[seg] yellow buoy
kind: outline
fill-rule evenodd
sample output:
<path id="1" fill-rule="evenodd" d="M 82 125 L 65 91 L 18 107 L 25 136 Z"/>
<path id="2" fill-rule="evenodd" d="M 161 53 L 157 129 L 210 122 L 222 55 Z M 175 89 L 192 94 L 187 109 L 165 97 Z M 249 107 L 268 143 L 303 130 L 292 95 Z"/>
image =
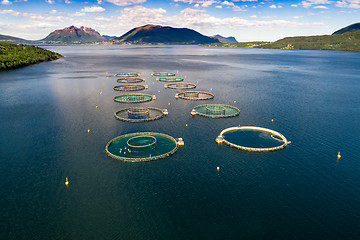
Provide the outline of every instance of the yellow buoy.
<path id="1" fill-rule="evenodd" d="M 210 88 L 210 91 L 212 91 L 212 88 Z"/>
<path id="2" fill-rule="evenodd" d="M 108 75 L 108 72 L 106 72 L 106 75 Z"/>
<path id="3" fill-rule="evenodd" d="M 90 129 L 88 129 L 87 132 L 90 133 Z"/>
<path id="4" fill-rule="evenodd" d="M 101 90 L 100 95 L 102 95 L 102 91 Z"/>
<path id="5" fill-rule="evenodd" d="M 98 108 L 98 106 L 95 107 Z"/>
<path id="6" fill-rule="evenodd" d="M 158 92 L 160 93 L 160 89 Z"/>
<path id="7" fill-rule="evenodd" d="M 220 169 L 220 167 L 217 167 L 217 171 L 221 170 Z"/>
<path id="8" fill-rule="evenodd" d="M 188 124 L 186 124 L 186 127 L 188 127 Z"/>
<path id="9" fill-rule="evenodd" d="M 271 121 L 272 122 L 274 122 L 273 118 Z"/>
<path id="10" fill-rule="evenodd" d="M 340 152 L 338 152 L 337 158 L 340 159 L 341 157 Z"/>
<path id="11" fill-rule="evenodd" d="M 233 102 L 236 103 L 236 101 Z"/>
<path id="12" fill-rule="evenodd" d="M 167 104 L 170 105 L 170 103 Z"/>
<path id="13" fill-rule="evenodd" d="M 66 177 L 65 185 L 68 186 L 69 184 L 68 178 Z"/>

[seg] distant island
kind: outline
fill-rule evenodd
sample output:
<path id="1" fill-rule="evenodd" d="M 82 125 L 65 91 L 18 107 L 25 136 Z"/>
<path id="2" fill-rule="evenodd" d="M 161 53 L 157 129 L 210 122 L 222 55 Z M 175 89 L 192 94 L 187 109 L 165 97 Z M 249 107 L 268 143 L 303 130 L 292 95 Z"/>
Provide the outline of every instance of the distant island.
<path id="1" fill-rule="evenodd" d="M 343 28 L 335 32 L 331 35 L 313 36 L 306 36 L 290 37 L 284 38 L 274 42 L 251 42 L 229 43 L 221 43 L 205 44 L 201 46 L 224 47 L 248 47 L 257 48 L 280 49 L 288 49 L 311 50 L 328 50 L 351 51 L 360 51 L 360 23 L 357 23 Z"/>
<path id="2" fill-rule="evenodd" d="M 42 62 L 50 61 L 58 59 L 62 57 L 62 55 L 39 47 L 21 44 L 0 43 L 0 71 L 18 68 Z"/>

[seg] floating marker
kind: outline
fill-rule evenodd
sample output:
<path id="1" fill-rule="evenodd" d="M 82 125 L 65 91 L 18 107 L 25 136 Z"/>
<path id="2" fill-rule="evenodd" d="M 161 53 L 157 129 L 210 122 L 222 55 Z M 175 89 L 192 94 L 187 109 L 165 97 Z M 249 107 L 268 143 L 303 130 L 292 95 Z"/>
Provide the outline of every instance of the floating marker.
<path id="1" fill-rule="evenodd" d="M 101 90 L 100 95 L 102 95 L 102 91 Z"/>
<path id="2" fill-rule="evenodd" d="M 95 107 L 98 108 L 98 106 Z"/>
<path id="3" fill-rule="evenodd" d="M 87 132 L 90 133 L 90 129 L 88 129 Z"/>
<path id="4" fill-rule="evenodd" d="M 212 88 L 210 88 L 210 91 L 212 91 Z"/>
<path id="5" fill-rule="evenodd" d="M 66 177 L 65 185 L 68 186 L 69 184 L 68 178 Z"/>
<path id="6" fill-rule="evenodd" d="M 188 124 L 186 124 L 186 127 L 188 127 Z"/>
<path id="7" fill-rule="evenodd" d="M 167 104 L 170 105 L 170 103 Z"/>
<path id="8" fill-rule="evenodd" d="M 160 93 L 160 89 L 158 92 Z"/>
<path id="9" fill-rule="evenodd" d="M 271 121 L 272 122 L 274 122 L 273 118 Z"/>
<path id="10" fill-rule="evenodd" d="M 236 101 L 233 102 L 236 103 Z"/>
<path id="11" fill-rule="evenodd" d="M 341 157 L 340 152 L 338 152 L 337 158 L 340 159 Z"/>
<path id="12" fill-rule="evenodd" d="M 220 169 L 220 167 L 217 167 L 217 171 L 221 170 Z"/>

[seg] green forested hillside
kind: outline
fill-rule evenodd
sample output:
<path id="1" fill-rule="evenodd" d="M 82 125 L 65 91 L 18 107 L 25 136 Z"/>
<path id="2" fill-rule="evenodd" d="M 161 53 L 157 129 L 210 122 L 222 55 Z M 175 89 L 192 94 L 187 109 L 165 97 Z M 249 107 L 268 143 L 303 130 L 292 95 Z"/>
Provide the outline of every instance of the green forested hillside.
<path id="1" fill-rule="evenodd" d="M 349 32 L 338 35 L 309 36 L 292 37 L 288 37 L 271 43 L 269 42 L 250 42 L 228 43 L 221 43 L 203 44 L 202 46 L 230 47 L 247 47 L 260 48 L 283 49 L 288 49 L 311 50 L 328 50 L 351 51 L 360 51 L 360 30 L 355 32 Z"/>
<path id="2" fill-rule="evenodd" d="M 54 60 L 62 57 L 62 55 L 39 47 L 21 44 L 17 45 L 16 44 L 0 43 L 0 71 L 5 70 L 17 68 L 37 63 L 42 62 Z"/>
<path id="3" fill-rule="evenodd" d="M 360 30 L 355 32 L 348 32 L 343 34 L 337 35 L 310 36 L 294 37 L 288 37 L 274 42 L 269 44 L 259 46 L 257 47 L 264 48 L 287 49 L 315 50 L 330 50 L 353 51 L 360 51 Z"/>

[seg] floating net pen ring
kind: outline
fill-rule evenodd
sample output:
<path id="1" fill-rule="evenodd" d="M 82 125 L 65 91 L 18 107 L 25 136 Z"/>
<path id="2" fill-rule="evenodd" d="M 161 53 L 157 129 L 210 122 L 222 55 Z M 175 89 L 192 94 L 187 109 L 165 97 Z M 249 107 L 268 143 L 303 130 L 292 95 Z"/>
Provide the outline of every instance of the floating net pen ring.
<path id="1" fill-rule="evenodd" d="M 125 94 L 119 95 L 114 97 L 114 101 L 116 102 L 123 103 L 138 103 L 152 101 L 154 97 L 154 96 L 146 94 L 136 93 L 132 93 L 134 94 Z"/>
<path id="2" fill-rule="evenodd" d="M 171 76 L 169 77 L 161 77 L 157 78 L 157 81 L 168 82 L 181 82 L 185 79 L 178 77 Z"/>
<path id="3" fill-rule="evenodd" d="M 124 108 L 119 110 L 114 113 L 114 117 L 118 120 L 129 122 L 143 122 L 156 120 L 160 119 L 165 116 L 164 115 L 168 114 L 166 109 L 163 110 L 158 108 L 150 107 L 130 107 L 128 108 Z"/>
<path id="4" fill-rule="evenodd" d="M 285 136 L 280 133 L 270 129 L 260 127 L 250 126 L 239 126 L 237 127 L 231 127 L 223 130 L 220 134 L 216 139 L 216 143 L 220 144 L 224 142 L 225 144 L 230 146 L 244 151 L 253 152 L 267 152 L 280 150 L 284 148 L 292 142 L 288 141 Z M 229 141 L 224 138 L 224 134 L 225 134 L 229 132 L 233 132 L 235 131 L 251 131 L 264 132 L 269 134 L 278 141 L 282 143 L 278 146 L 272 147 L 248 147 L 233 143 Z"/>
<path id="5" fill-rule="evenodd" d="M 121 83 L 137 83 L 144 82 L 145 80 L 145 79 L 137 77 L 123 77 L 116 80 L 118 81 L 116 82 Z"/>
<path id="6" fill-rule="evenodd" d="M 123 161 L 128 162 L 142 162 L 155 160 L 168 157 L 173 154 L 177 151 L 178 147 L 177 141 L 172 137 L 168 135 L 160 133 L 150 132 L 139 132 L 135 133 L 127 134 L 116 137 L 108 142 L 105 148 L 105 151 L 108 156 L 114 159 Z"/>
<path id="7" fill-rule="evenodd" d="M 177 83 L 171 83 L 164 85 L 165 88 L 174 89 L 178 89 L 183 90 L 188 89 L 192 89 L 196 88 L 196 85 L 192 83 L 187 83 L 179 82 Z"/>
<path id="8" fill-rule="evenodd" d="M 124 85 L 119 85 L 114 87 L 113 89 L 116 91 L 137 91 L 144 90 L 146 87 L 144 85 L 134 84 L 122 84 Z"/>
<path id="9" fill-rule="evenodd" d="M 153 76 L 175 76 L 175 73 L 165 72 L 156 72 L 151 75 Z"/>
<path id="10" fill-rule="evenodd" d="M 206 117 L 215 118 L 233 117 L 239 115 L 241 111 L 237 108 L 233 106 L 222 104 L 205 104 L 203 105 L 199 105 L 195 107 L 194 108 L 191 112 L 191 115 L 198 115 Z"/>
<path id="11" fill-rule="evenodd" d="M 181 92 L 175 95 L 175 98 L 179 98 L 187 100 L 208 100 L 214 98 L 214 95 L 212 93 L 199 91 L 183 91 L 185 92 Z"/>
<path id="12" fill-rule="evenodd" d="M 118 73 L 114 75 L 117 77 L 136 77 L 140 76 L 140 74 L 135 72 L 131 72 L 127 73 Z"/>

